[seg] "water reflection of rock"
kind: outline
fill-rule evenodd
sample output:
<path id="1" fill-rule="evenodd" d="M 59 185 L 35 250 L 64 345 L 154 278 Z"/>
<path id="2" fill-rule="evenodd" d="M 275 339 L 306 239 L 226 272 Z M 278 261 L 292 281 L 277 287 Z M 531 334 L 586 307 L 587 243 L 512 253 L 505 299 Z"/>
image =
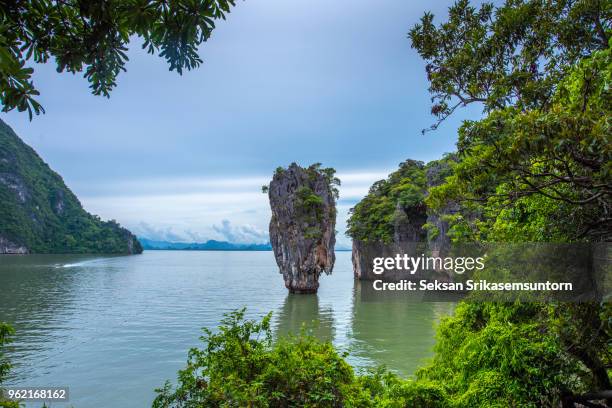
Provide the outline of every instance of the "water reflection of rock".
<path id="1" fill-rule="evenodd" d="M 404 375 L 412 375 L 418 367 L 431 357 L 435 340 L 435 324 L 444 316 L 452 312 L 454 304 L 447 302 L 423 302 L 421 298 L 406 292 L 375 291 L 372 286 L 372 282 L 355 280 L 353 293 L 352 344 L 350 353 L 360 360 L 360 364 L 373 366 L 386 365 L 388 369 Z"/>
<path id="2" fill-rule="evenodd" d="M 282 309 L 277 312 L 275 333 L 276 337 L 283 336 L 291 333 L 298 334 L 304 325 L 307 328 L 308 332 L 318 338 L 325 341 L 333 341 L 335 332 L 334 326 L 333 315 L 331 307 L 320 307 L 318 295 L 314 294 L 310 295 L 298 295 L 289 293 L 286 297 Z"/>

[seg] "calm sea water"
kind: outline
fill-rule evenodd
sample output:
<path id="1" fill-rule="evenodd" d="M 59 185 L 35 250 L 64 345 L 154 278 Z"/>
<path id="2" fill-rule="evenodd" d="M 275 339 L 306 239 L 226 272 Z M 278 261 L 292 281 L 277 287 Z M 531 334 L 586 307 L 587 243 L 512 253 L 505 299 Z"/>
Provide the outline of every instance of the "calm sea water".
<path id="1" fill-rule="evenodd" d="M 259 318 L 272 310 L 276 335 L 298 331 L 306 322 L 317 337 L 331 341 L 341 349 L 349 352 L 349 362 L 358 369 L 382 364 L 407 377 L 430 356 L 434 341 L 434 326 L 440 317 L 452 312 L 452 303 L 421 303 L 403 294 L 373 292 L 370 284 L 353 280 L 350 252 L 338 252 L 334 274 L 321 276 L 319 293 L 315 295 L 291 295 L 287 293 L 271 252 L 196 252 L 148 251 L 141 255 L 124 257 L 62 256 L 0 256 L 0 319 L 13 325 L 18 332 L 8 354 L 15 366 L 7 385 L 53 387 L 68 386 L 70 393 L 70 404 L 78 408 L 99 407 L 150 407 L 156 389 L 167 379 L 174 380 L 178 369 L 184 366 L 188 348 L 198 345 L 202 327 L 215 328 L 225 312 L 246 306 L 249 318 Z"/>

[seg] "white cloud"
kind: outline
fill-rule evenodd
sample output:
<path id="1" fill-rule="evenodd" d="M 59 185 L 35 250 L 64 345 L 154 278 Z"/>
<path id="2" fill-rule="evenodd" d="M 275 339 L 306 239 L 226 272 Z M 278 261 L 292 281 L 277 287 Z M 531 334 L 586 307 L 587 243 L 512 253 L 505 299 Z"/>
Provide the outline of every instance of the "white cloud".
<path id="1" fill-rule="evenodd" d="M 233 226 L 229 220 L 222 220 L 221 225 L 213 225 L 213 230 L 219 234 L 222 238 L 225 241 L 237 243 L 264 243 L 268 241 L 268 233 L 263 231 L 252 225 L 245 225 Z"/>
<path id="2" fill-rule="evenodd" d="M 148 239 L 162 241 L 179 242 L 183 241 L 183 237 L 177 234 L 173 231 L 172 227 L 168 227 L 165 229 L 159 229 L 152 226 L 144 222 L 140 222 L 138 225 L 132 228 L 132 232 L 138 236 L 148 238 Z"/>

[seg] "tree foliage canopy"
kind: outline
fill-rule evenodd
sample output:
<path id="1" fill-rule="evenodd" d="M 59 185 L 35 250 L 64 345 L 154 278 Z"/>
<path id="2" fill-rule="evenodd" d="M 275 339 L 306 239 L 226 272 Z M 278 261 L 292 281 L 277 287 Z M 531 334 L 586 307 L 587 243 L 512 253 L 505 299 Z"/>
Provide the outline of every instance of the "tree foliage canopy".
<path id="1" fill-rule="evenodd" d="M 430 13 L 411 32 L 412 44 L 427 61 L 427 72 L 434 103 L 432 112 L 441 121 L 462 105 L 479 102 L 484 105 L 485 116 L 481 119 L 464 122 L 459 132 L 457 163 L 451 163 L 452 174 L 440 185 L 431 189 L 425 203 L 433 211 L 444 208 L 448 201 L 461 203 L 461 212 L 445 216 L 451 224 L 449 235 L 458 242 L 536 242 L 608 241 L 611 237 L 610 198 L 612 194 L 610 124 L 612 64 L 610 51 L 611 11 L 610 2 L 591 0 L 568 1 L 512 0 L 497 8 L 485 3 L 479 10 L 462 0 L 449 9 L 449 21 L 436 26 Z M 605 390 L 610 388 L 609 366 L 612 353 L 610 346 L 610 309 L 608 303 L 586 303 L 580 304 L 462 304 L 454 316 L 441 324 L 434 365 L 421 373 L 427 377 L 448 383 L 455 403 L 480 406 L 547 406 L 574 400 L 572 395 L 589 390 Z M 488 402 L 471 399 L 488 392 Z M 546 373 L 564 373 L 560 378 Z M 512 354 L 521 349 L 520 358 Z M 509 330 L 497 333 L 502 326 Z"/>
<path id="2" fill-rule="evenodd" d="M 558 85 L 549 107 L 522 111 L 513 106 L 494 111 L 482 120 L 465 122 L 460 131 L 458 146 L 461 159 L 454 169 L 454 174 L 445 185 L 433 190 L 429 202 L 434 207 L 448 200 L 487 202 L 491 205 L 515 202 L 526 196 L 539 195 L 559 202 L 559 208 L 566 216 L 563 222 L 567 227 L 569 219 L 574 232 L 568 235 L 570 239 L 606 240 L 610 237 L 612 221 L 610 202 L 612 191 L 612 147 L 610 137 L 612 133 L 610 121 L 612 101 L 610 86 L 612 75 L 612 62 L 610 49 L 596 52 L 576 65 Z M 546 223 L 554 223 L 551 218 Z"/>
<path id="3" fill-rule="evenodd" d="M 427 12 L 409 34 L 413 46 L 427 63 L 426 68 L 433 104 L 431 111 L 439 119 L 433 128 L 460 107 L 473 103 L 482 103 L 486 113 L 512 105 L 520 109 L 547 108 L 559 82 L 573 65 L 594 52 L 608 47 L 612 22 L 612 8 L 607 0 L 559 0 L 555 1 L 533 0 L 507 0 L 503 6 L 497 7 L 490 3 L 485 3 L 478 8 L 471 5 L 468 0 L 460 0 L 449 9 L 448 20 L 436 26 L 433 14 Z"/>
<path id="4" fill-rule="evenodd" d="M 116 85 L 116 79 L 120 72 L 125 70 L 128 43 L 137 36 L 143 40 L 142 46 L 151 54 L 157 53 L 167 61 L 170 69 L 179 73 L 199 66 L 202 62 L 197 48 L 211 36 L 216 20 L 224 19 L 236 0 L 106 0 L 102 1 L 80 0 L 20 0 L 0 3 L 0 98 L 4 112 L 16 109 L 29 112 L 30 117 L 45 111 L 35 98 L 39 94 L 32 81 L 33 70 L 31 63 L 47 63 L 51 58 L 55 59 L 58 72 L 82 73 L 89 83 L 93 94 L 107 96 Z"/>
<path id="5" fill-rule="evenodd" d="M 571 239 L 606 240 L 610 235 L 611 220 L 609 203 L 612 192 L 611 171 L 612 153 L 610 137 L 611 75 L 610 36 L 612 24 L 612 8 L 609 2 L 594 0 L 567 1 L 509 0 L 499 7 L 486 3 L 477 8 L 462 0 L 449 9 L 449 20 L 436 27 L 429 12 L 410 32 L 412 44 L 427 62 L 426 70 L 434 103 L 432 111 L 441 121 L 460 106 L 476 102 L 483 103 L 486 116 L 479 121 L 465 121 L 459 132 L 458 151 L 459 162 L 450 181 L 431 193 L 429 204 L 435 207 L 450 199 L 458 201 L 486 201 L 495 196 L 505 203 L 536 194 L 562 202 L 576 232 Z"/>

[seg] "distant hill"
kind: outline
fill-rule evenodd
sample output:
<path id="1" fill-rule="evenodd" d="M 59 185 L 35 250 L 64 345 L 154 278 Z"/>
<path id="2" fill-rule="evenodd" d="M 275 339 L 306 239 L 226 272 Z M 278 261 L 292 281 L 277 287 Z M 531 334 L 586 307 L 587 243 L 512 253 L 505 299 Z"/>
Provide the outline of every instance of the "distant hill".
<path id="1" fill-rule="evenodd" d="M 23 142 L 6 123 L 0 120 L 0 254 L 7 253 L 93 253 L 126 254 L 142 253 L 142 247 L 134 235 L 114 221 L 102 221 L 99 217 L 86 212 L 77 198 L 65 184 L 61 176 L 52 170 L 38 155 L 34 150 Z"/>
<path id="2" fill-rule="evenodd" d="M 157 241 L 144 238 L 138 238 L 145 250 L 197 250 L 204 251 L 208 250 L 227 251 L 270 251 L 272 246 L 268 243 L 264 244 L 239 244 L 223 241 L 209 240 L 203 243 L 189 243 L 179 242 Z"/>

